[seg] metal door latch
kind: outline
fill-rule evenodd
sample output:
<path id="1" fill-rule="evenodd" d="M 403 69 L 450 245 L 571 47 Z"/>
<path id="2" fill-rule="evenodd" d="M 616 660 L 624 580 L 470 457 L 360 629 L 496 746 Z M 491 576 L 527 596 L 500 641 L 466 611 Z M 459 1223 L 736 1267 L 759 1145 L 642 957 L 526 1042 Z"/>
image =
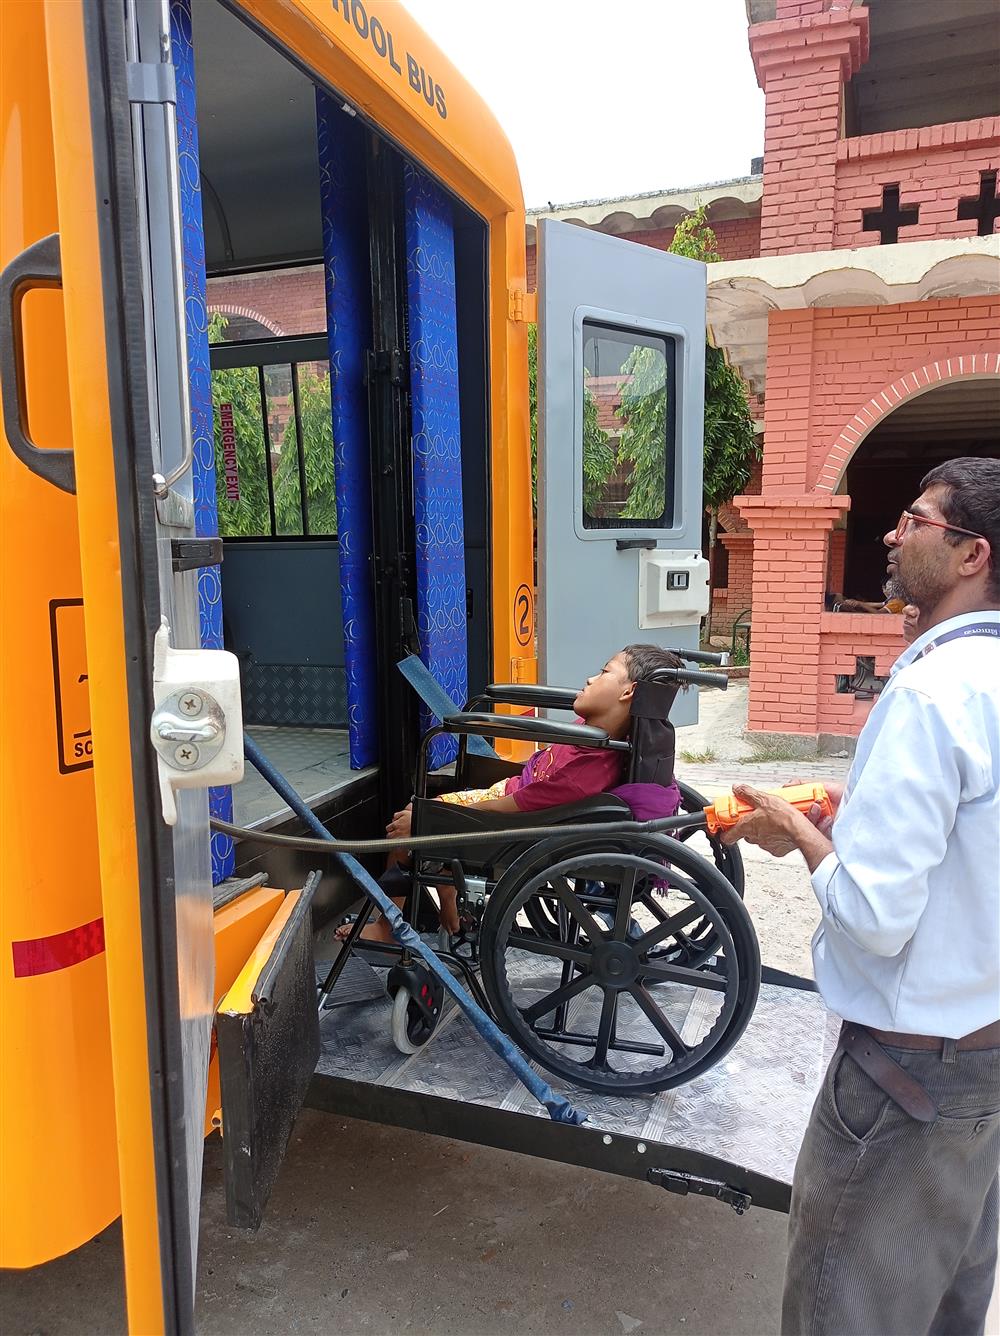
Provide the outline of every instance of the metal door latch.
<path id="1" fill-rule="evenodd" d="M 748 1194 L 740 1191 L 721 1181 L 673 1170 L 652 1168 L 647 1173 L 648 1181 L 678 1195 L 694 1194 L 714 1197 L 730 1205 L 738 1215 L 743 1215 L 752 1203 L 752 1197 Z"/>
<path id="2" fill-rule="evenodd" d="M 154 641 L 154 708 L 149 733 L 156 753 L 164 823 L 173 827 L 177 819 L 175 790 L 182 788 L 203 788 L 240 782 L 244 771 L 242 715 L 238 661 L 235 655 L 222 650 L 176 650 L 170 646 L 170 628 L 164 619 Z"/>

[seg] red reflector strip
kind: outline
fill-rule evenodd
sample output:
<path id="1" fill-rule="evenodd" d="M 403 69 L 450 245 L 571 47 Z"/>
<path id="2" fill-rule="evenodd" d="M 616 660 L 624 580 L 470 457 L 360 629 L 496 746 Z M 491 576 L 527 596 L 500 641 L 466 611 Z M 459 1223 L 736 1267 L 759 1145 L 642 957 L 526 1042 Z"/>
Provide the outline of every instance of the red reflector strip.
<path id="1" fill-rule="evenodd" d="M 45 937 L 12 942 L 12 948 L 15 977 L 33 976 L 61 970 L 81 962 L 104 951 L 105 941 L 103 917 L 70 930 Z"/>

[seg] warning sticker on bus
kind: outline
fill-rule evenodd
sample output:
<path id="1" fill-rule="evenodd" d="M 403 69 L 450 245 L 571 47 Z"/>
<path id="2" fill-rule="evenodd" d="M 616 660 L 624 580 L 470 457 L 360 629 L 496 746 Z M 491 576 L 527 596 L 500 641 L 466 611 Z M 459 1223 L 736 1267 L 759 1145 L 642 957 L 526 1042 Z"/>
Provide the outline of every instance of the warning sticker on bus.
<path id="1" fill-rule="evenodd" d="M 51 600 L 49 606 L 59 770 L 65 774 L 93 767 L 93 749 L 82 599 Z"/>

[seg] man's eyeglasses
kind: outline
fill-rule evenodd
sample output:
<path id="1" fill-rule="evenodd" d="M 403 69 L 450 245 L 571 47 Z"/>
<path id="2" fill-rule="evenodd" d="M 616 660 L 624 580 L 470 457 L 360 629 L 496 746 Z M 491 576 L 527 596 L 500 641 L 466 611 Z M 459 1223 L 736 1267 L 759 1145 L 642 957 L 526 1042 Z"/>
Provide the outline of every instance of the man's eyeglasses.
<path id="1" fill-rule="evenodd" d="M 925 524 L 969 537 L 984 539 L 984 535 L 917 514 L 904 509 L 894 531 L 893 544 L 898 545 L 902 540 L 911 524 Z"/>

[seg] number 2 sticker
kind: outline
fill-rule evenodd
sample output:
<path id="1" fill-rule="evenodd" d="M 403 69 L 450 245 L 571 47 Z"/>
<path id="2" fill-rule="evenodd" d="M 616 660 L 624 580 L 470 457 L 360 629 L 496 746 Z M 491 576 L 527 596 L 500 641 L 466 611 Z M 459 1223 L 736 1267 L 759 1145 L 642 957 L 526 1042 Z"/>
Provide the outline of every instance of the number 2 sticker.
<path id="1" fill-rule="evenodd" d="M 533 596 L 531 591 L 527 585 L 521 584 L 515 594 L 513 606 L 514 622 L 514 632 L 517 643 L 522 647 L 527 647 L 532 643 L 534 634 L 534 617 Z"/>

